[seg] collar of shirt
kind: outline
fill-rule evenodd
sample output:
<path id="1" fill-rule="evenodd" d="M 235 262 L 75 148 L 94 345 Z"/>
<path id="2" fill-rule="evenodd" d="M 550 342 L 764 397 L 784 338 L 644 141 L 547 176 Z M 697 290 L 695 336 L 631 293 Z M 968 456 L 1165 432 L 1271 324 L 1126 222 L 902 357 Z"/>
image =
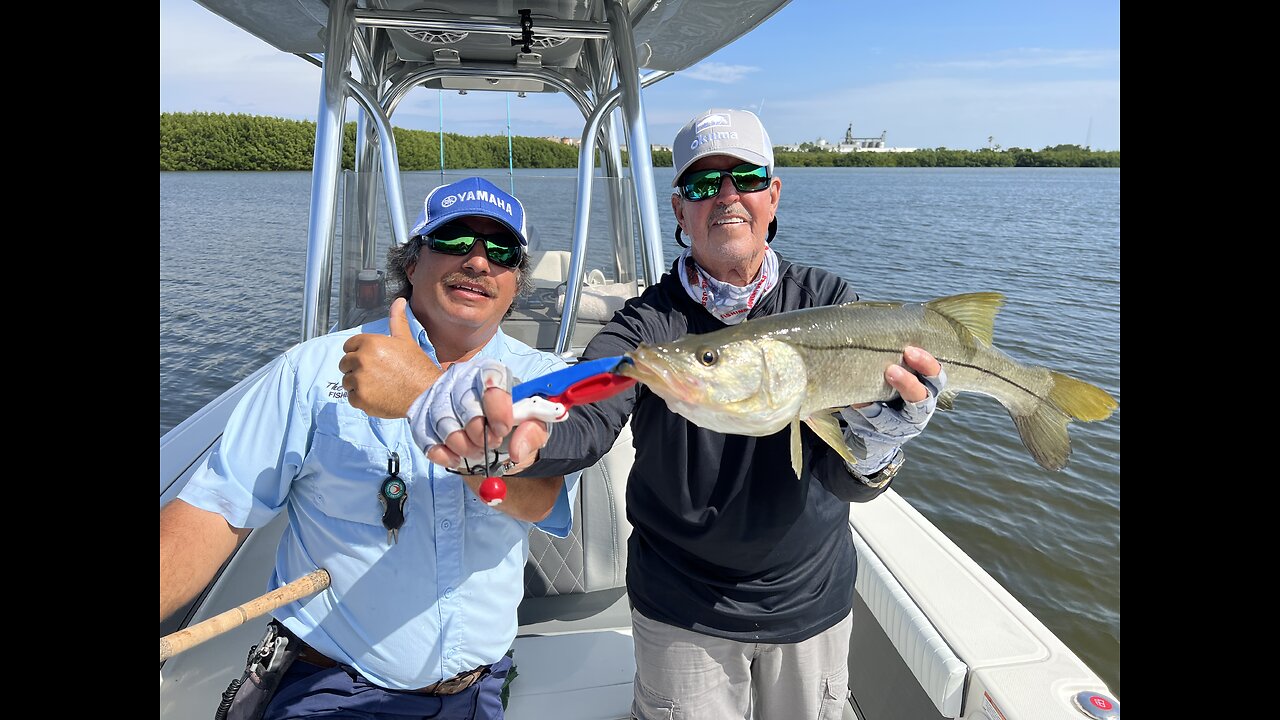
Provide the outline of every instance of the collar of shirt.
<path id="1" fill-rule="evenodd" d="M 408 305 L 406 305 L 406 316 L 414 338 L 420 347 L 439 368 L 440 365 L 436 351 L 425 328 L 418 320 Z M 494 358 L 501 360 L 503 355 L 502 350 L 506 337 L 499 327 L 493 336 L 477 354 L 479 356 Z"/>

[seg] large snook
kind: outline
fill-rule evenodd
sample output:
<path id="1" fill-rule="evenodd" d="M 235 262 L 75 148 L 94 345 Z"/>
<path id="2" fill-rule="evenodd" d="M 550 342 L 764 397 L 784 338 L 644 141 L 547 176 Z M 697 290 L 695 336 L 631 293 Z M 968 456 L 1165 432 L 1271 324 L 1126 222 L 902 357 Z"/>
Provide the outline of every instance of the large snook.
<path id="1" fill-rule="evenodd" d="M 931 352 L 944 366 L 948 381 L 939 406 L 947 408 L 957 392 L 976 392 L 997 398 L 1010 413 L 1025 445 L 1040 465 L 1054 471 L 1066 466 L 1071 450 L 1066 426 L 1071 420 L 1094 421 L 1108 418 L 1118 403 L 1102 389 L 1043 367 L 1022 365 L 991 345 L 995 316 L 1005 299 L 998 293 L 972 293 L 933 300 L 923 304 L 863 302 L 794 311 L 748 321 L 711 333 L 689 336 L 661 346 L 639 346 L 619 371 L 646 384 L 676 412 L 701 427 L 724 433 L 757 436 L 770 435 L 790 425 L 793 469 L 800 475 L 800 421 L 804 422 L 851 463 L 855 463 L 832 412 L 850 404 L 892 399 L 898 393 L 883 380 L 888 365 L 901 362 L 903 349 L 910 344 Z"/>

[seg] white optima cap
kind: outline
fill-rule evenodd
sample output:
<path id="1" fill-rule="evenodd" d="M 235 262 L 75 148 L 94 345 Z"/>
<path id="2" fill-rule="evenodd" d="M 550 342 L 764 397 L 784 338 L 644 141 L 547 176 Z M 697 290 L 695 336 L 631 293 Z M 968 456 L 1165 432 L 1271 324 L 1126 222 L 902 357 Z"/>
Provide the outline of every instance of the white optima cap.
<path id="1" fill-rule="evenodd" d="M 699 158 L 710 155 L 727 155 L 757 165 L 766 167 L 771 178 L 774 172 L 774 157 L 772 144 L 765 129 L 756 115 L 746 110 L 710 109 L 695 117 L 678 132 L 673 145 L 673 163 L 675 170 L 672 187 L 676 187 L 682 174 Z"/>

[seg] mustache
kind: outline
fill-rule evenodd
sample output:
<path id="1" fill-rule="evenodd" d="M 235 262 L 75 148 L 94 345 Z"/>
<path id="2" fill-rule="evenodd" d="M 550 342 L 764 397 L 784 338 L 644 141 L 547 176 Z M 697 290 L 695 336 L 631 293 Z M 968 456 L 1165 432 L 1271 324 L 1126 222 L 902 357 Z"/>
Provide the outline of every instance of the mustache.
<path id="1" fill-rule="evenodd" d="M 749 221 L 755 220 L 750 212 L 743 206 L 739 204 L 737 205 L 728 207 L 721 210 L 714 211 L 707 222 L 712 224 L 727 216 L 734 216 L 744 218 Z"/>
<path id="2" fill-rule="evenodd" d="M 442 282 L 446 285 L 450 285 L 462 283 L 479 286 L 483 288 L 486 294 L 492 297 L 497 295 L 497 290 L 496 286 L 491 279 L 482 275 L 459 271 L 456 271 L 446 276 Z"/>

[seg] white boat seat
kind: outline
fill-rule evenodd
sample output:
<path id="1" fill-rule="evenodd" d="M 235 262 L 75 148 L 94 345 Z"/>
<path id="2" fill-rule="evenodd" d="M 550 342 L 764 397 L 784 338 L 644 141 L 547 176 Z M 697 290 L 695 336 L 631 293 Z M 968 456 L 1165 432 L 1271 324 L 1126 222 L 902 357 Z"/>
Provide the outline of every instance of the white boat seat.
<path id="1" fill-rule="evenodd" d="M 525 597 L 540 597 L 591 592 L 624 586 L 627 555 L 627 542 L 631 529 L 626 516 L 625 496 L 626 482 L 635 457 L 629 421 L 623 428 L 612 449 L 595 465 L 583 471 L 579 484 L 573 527 L 568 538 L 555 538 L 535 529 L 530 534 L 530 555 L 525 570 Z"/>
<path id="2" fill-rule="evenodd" d="M 529 254 L 530 258 L 531 276 L 535 283 L 543 281 L 554 285 L 568 281 L 571 253 L 567 251 L 531 251 Z"/>
<path id="3" fill-rule="evenodd" d="M 599 269 L 594 269 L 588 274 L 581 293 L 577 318 L 605 322 L 612 318 L 614 313 L 623 308 L 625 301 L 638 295 L 636 282 L 610 283 Z M 554 312 L 559 313 L 563 312 L 565 296 L 564 288 L 559 288 Z"/>
<path id="4" fill-rule="evenodd" d="M 946 718 L 957 718 L 961 713 L 965 683 L 969 668 L 954 652 L 921 609 L 862 537 L 851 522 L 850 528 L 858 557 L 858 571 L 855 585 L 856 589 L 903 660 L 941 715 Z"/>

